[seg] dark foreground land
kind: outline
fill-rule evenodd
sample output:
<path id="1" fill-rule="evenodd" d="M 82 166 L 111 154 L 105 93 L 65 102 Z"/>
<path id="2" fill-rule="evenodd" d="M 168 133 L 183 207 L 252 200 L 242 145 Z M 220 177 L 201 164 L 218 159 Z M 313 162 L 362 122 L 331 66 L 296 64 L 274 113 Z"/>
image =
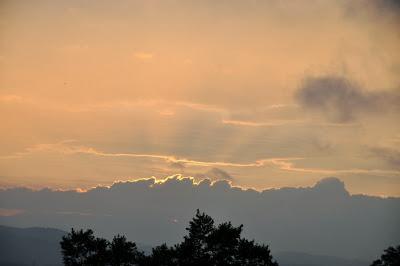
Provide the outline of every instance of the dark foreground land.
<path id="1" fill-rule="evenodd" d="M 69 233 L 61 230 L 49 228 L 19 228 L 4 226 L 0 226 L 0 265 L 7 266 L 25 266 L 32 265 L 55 266 L 59 266 L 63 265 L 60 240 Z M 371 265 L 371 262 L 360 260 L 354 260 L 330 256 L 316 255 L 299 252 L 287 251 L 283 252 L 272 252 L 273 258 L 282 266 L 352 266 Z M 142 251 L 146 254 L 151 254 L 151 247 L 144 245 L 138 244 L 137 249 Z"/>

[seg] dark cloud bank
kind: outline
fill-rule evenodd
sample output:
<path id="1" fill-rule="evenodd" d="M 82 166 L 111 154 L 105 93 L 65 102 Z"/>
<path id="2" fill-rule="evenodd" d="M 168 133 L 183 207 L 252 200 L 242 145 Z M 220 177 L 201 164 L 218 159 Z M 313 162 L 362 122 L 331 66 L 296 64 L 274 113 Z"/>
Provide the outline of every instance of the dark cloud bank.
<path id="1" fill-rule="evenodd" d="M 207 179 L 195 185 L 192 179 L 175 176 L 162 183 L 156 183 L 154 179 L 117 183 L 110 187 L 98 187 L 83 193 L 72 191 L 55 191 L 47 189 L 36 191 L 24 188 L 0 190 L 0 208 L 4 209 L 21 210 L 20 214 L 0 217 L 0 224 L 25 227 L 32 226 L 45 226 L 68 230 L 72 227 L 85 228 L 93 228 L 99 235 L 109 237 L 118 233 L 124 233 L 130 239 L 140 243 L 155 244 L 166 242 L 171 243 L 178 242 L 184 234 L 185 227 L 197 208 L 207 212 L 219 221 L 231 220 L 235 224 L 245 224 L 245 235 L 270 244 L 274 251 L 288 250 L 353 258 L 372 259 L 386 247 L 400 242 L 400 198 L 383 198 L 349 194 L 341 181 L 335 178 L 323 179 L 314 186 L 306 188 L 287 188 L 267 190 L 260 192 L 232 187 L 226 180 L 212 183 Z"/>
<path id="2" fill-rule="evenodd" d="M 326 76 L 322 77 L 315 77 L 305 79 L 295 95 L 296 100 L 306 109 L 321 113 L 334 122 L 344 123 L 353 121 L 361 116 L 372 115 L 380 115 L 390 113 L 394 113 L 399 114 L 400 108 L 400 93 L 397 91 L 369 91 L 362 88 L 357 84 L 343 77 L 333 76 Z"/>

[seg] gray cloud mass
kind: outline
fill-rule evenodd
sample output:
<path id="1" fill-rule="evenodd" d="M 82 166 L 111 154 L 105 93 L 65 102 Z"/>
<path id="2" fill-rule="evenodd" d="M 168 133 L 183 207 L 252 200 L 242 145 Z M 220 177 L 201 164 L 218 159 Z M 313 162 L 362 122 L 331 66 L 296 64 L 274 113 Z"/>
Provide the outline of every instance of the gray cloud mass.
<path id="1" fill-rule="evenodd" d="M 363 115 L 370 114 L 381 114 L 393 111 L 398 112 L 400 104 L 400 94 L 396 91 L 368 91 L 362 88 L 357 84 L 343 77 L 335 76 L 325 76 L 321 77 L 310 77 L 305 79 L 295 94 L 295 99 L 299 102 L 302 107 L 309 110 L 318 112 L 323 114 L 331 121 L 341 123 L 351 122 Z"/>
<path id="2" fill-rule="evenodd" d="M 107 237 L 120 233 L 139 243 L 155 245 L 165 242 L 172 244 L 180 241 L 185 232 L 185 227 L 197 208 L 207 212 L 219 222 L 229 220 L 235 225 L 244 224 L 245 236 L 269 244 L 274 252 L 289 250 L 310 253 L 371 260 L 387 246 L 399 243 L 400 205 L 400 198 L 384 198 L 349 194 L 343 182 L 336 178 L 325 178 L 312 187 L 274 189 L 259 191 L 234 187 L 227 180 L 211 182 L 208 178 L 196 184 L 193 179 L 180 176 L 173 176 L 161 181 L 152 178 L 136 181 L 116 183 L 110 187 L 97 187 L 85 192 L 43 189 L 37 191 L 24 188 L 0 189 L 0 224 L 24 227 L 37 226 L 53 227 L 68 230 L 72 227 L 93 229 L 100 235 Z"/>

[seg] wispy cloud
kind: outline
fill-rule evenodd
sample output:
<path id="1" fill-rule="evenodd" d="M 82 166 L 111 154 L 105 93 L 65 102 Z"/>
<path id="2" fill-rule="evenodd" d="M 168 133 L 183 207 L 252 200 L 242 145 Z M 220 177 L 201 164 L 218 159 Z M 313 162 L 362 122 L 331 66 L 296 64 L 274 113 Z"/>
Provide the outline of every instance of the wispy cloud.
<path id="1" fill-rule="evenodd" d="M 0 208 L 0 217 L 6 217 L 15 216 L 23 213 L 24 211 L 25 210 L 19 209 L 12 209 L 4 208 Z"/>
<path id="2" fill-rule="evenodd" d="M 154 54 L 153 53 L 143 52 L 136 52 L 135 54 L 134 52 L 134 57 L 140 60 L 149 60 L 153 58 L 154 56 Z"/>
<path id="3" fill-rule="evenodd" d="M 368 174 L 382 176 L 400 176 L 400 171 L 393 170 L 373 169 L 360 169 L 356 168 L 352 169 L 334 169 L 312 168 L 305 168 L 294 166 L 296 165 L 292 162 L 297 159 L 288 159 L 282 158 L 284 159 L 268 159 L 263 162 L 274 164 L 272 165 L 278 166 L 280 170 L 296 172 L 310 173 L 326 175 L 349 174 Z M 297 158 L 299 160 L 303 158 Z"/>
<path id="4" fill-rule="evenodd" d="M 92 147 L 90 147 L 79 145 L 71 145 L 75 140 L 66 140 L 61 142 L 52 144 L 39 144 L 28 148 L 23 152 L 21 152 L 10 155 L 1 156 L 0 159 L 18 159 L 39 152 L 47 152 L 45 151 L 55 152 L 67 155 L 84 154 L 100 157 L 121 158 L 144 158 L 161 160 L 169 164 L 178 164 L 188 166 L 211 167 L 265 167 L 272 166 L 284 171 L 310 173 L 327 175 L 336 174 L 370 174 L 384 176 L 400 176 L 400 171 L 394 170 L 372 169 L 335 169 L 313 168 L 306 168 L 295 166 L 294 161 L 298 161 L 306 158 L 295 157 L 273 158 L 264 158 L 249 162 L 210 161 L 195 160 L 186 158 L 180 158 L 172 155 L 131 153 L 112 153 L 101 151 Z"/>
<path id="5" fill-rule="evenodd" d="M 300 124 L 304 124 L 305 120 L 282 120 L 267 122 L 259 122 L 249 121 L 237 120 L 223 119 L 222 122 L 223 124 L 227 124 L 231 125 L 240 126 L 260 127 L 278 126 L 289 125 Z"/>

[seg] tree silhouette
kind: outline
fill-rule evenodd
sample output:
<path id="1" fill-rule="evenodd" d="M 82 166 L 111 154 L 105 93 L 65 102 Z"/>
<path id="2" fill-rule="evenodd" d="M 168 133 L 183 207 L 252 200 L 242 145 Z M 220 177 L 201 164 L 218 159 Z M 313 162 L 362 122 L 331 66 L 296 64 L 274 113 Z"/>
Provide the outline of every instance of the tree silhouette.
<path id="1" fill-rule="evenodd" d="M 91 255 L 86 260 L 87 265 L 106 265 L 110 258 L 110 253 L 108 249 L 109 244 L 107 240 L 101 238 L 97 238 L 93 240 Z"/>
<path id="2" fill-rule="evenodd" d="M 125 237 L 116 235 L 111 243 L 105 239 L 101 238 L 95 238 L 93 235 L 93 231 L 89 229 L 85 231 L 82 230 L 76 231 L 73 228 L 70 233 L 62 238 L 61 245 L 64 265 L 69 266 L 87 265 L 110 266 L 124 266 L 139 265 L 139 262 L 144 255 L 138 251 L 135 243 L 127 241 Z"/>
<path id="3" fill-rule="evenodd" d="M 241 237 L 243 225 L 235 227 L 229 222 L 223 223 L 215 227 L 213 219 L 209 216 L 197 210 L 196 215 L 190 223 L 188 230 L 189 234 L 185 237 L 183 242 L 175 247 L 176 253 L 178 256 L 178 265 L 186 266 L 190 265 L 233 266 L 256 266 L 260 265 L 267 266 L 274 266 L 279 265 L 273 260 L 268 246 L 255 244 L 254 241 L 247 240 Z"/>
<path id="4" fill-rule="evenodd" d="M 370 265 L 373 266 L 400 266 L 400 245 L 396 247 L 391 247 L 387 248 L 381 256 L 381 258 L 375 261 Z"/>
<path id="5" fill-rule="evenodd" d="M 68 235 L 63 237 L 61 243 L 64 265 L 70 266 L 77 265 L 118 266 L 129 266 L 133 265 L 146 266 L 265 266 L 277 266 L 278 264 L 272 257 L 268 246 L 256 244 L 254 241 L 250 241 L 241 237 L 243 225 L 236 227 L 229 222 L 222 223 L 217 226 L 214 225 L 214 220 L 208 215 L 197 210 L 195 216 L 189 224 L 188 230 L 188 235 L 184 236 L 183 241 L 173 247 L 169 247 L 165 244 L 153 248 L 151 254 L 147 256 L 138 251 L 135 243 L 127 241 L 125 236 L 116 235 L 111 242 L 101 238 L 94 238 L 92 230 L 82 231 L 75 231 L 72 229 Z"/>
<path id="6" fill-rule="evenodd" d="M 152 253 L 151 255 L 144 258 L 142 265 L 146 265 L 153 266 L 151 265 L 164 266 L 173 266 L 177 265 L 177 261 L 176 250 L 173 248 L 168 247 L 165 243 L 161 245 L 156 247 L 152 249 Z"/>
<path id="7" fill-rule="evenodd" d="M 110 266 L 123 266 L 136 265 L 139 261 L 143 255 L 138 251 L 135 243 L 133 242 L 127 241 L 125 236 L 116 235 L 113 239 L 110 245 Z"/>
<path id="8" fill-rule="evenodd" d="M 68 266 L 83 265 L 89 265 L 90 261 L 94 260 L 93 256 L 95 255 L 96 251 L 96 240 L 93 235 L 93 231 L 89 229 L 85 231 L 82 230 L 76 231 L 73 228 L 67 236 L 63 236 L 61 243 L 62 252 L 64 265 Z"/>
<path id="9" fill-rule="evenodd" d="M 214 222 L 212 218 L 204 213 L 200 213 L 198 209 L 195 216 L 189 224 L 189 227 L 185 229 L 190 233 L 184 237 L 183 243 L 176 245 L 175 249 L 178 259 L 179 265 L 210 265 L 210 255 L 208 251 L 208 239 L 210 235 L 214 229 Z"/>

